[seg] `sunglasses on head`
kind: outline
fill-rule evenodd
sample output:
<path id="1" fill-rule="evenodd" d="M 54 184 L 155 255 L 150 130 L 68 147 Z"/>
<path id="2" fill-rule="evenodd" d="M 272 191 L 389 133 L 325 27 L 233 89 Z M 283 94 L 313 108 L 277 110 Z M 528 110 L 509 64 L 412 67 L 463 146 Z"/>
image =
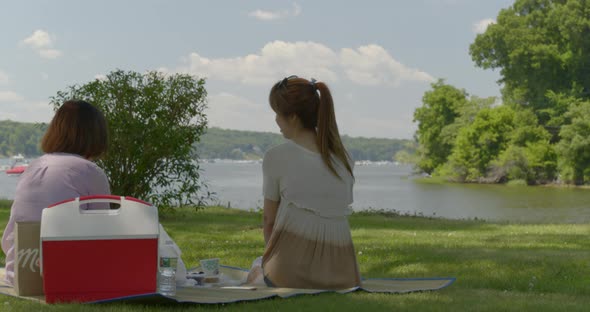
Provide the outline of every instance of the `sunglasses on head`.
<path id="1" fill-rule="evenodd" d="M 297 78 L 299 77 L 295 75 L 291 75 L 291 76 L 286 77 L 279 82 L 278 86 L 279 88 L 286 87 L 289 79 Z"/>
<path id="2" fill-rule="evenodd" d="M 293 75 L 286 77 L 279 82 L 278 84 L 278 88 L 286 88 L 288 83 L 288 80 L 295 78 L 299 78 L 298 77 L 297 75 Z M 317 88 L 316 84 L 317 80 L 313 78 L 311 78 L 310 83 L 311 86 L 313 87 L 314 91 L 318 89 Z"/>

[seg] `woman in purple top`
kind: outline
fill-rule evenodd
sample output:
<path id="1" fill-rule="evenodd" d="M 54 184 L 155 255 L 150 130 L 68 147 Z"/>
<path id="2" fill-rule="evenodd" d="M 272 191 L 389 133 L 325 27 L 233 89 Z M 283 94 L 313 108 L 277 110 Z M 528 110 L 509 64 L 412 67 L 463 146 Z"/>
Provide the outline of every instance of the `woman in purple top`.
<path id="1" fill-rule="evenodd" d="M 13 284 L 15 255 L 14 244 L 14 233 L 15 223 L 29 221 L 37 222 L 41 220 L 42 209 L 60 201 L 81 196 L 101 194 L 110 194 L 109 182 L 103 170 L 93 162 L 106 152 L 108 144 L 107 127 L 103 114 L 96 108 L 87 102 L 71 100 L 64 103 L 58 110 L 52 120 L 42 140 L 41 145 L 44 155 L 30 163 L 18 182 L 9 221 L 4 231 L 1 244 L 6 257 L 6 281 Z"/>

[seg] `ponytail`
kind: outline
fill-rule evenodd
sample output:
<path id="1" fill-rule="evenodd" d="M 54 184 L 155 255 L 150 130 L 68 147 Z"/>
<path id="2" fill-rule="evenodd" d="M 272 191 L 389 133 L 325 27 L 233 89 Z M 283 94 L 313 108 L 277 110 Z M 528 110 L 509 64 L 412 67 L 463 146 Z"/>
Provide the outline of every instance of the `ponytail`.
<path id="1" fill-rule="evenodd" d="M 343 145 L 339 133 L 336 121 L 333 100 L 330 91 L 325 83 L 313 81 L 313 86 L 320 94 L 320 101 L 318 109 L 317 136 L 320 153 L 323 160 L 333 174 L 341 178 L 338 174 L 334 167 L 332 156 L 333 155 L 343 164 L 349 173 L 353 176 L 352 168 L 349 162 L 351 160 L 349 155 Z"/>
<path id="2" fill-rule="evenodd" d="M 304 128 L 316 131 L 317 137 L 317 142 L 322 159 L 325 164 L 334 175 L 341 178 L 335 168 L 334 162 L 334 158 L 340 161 L 350 174 L 354 177 L 350 163 L 351 159 L 341 141 L 336 121 L 333 100 L 329 88 L 325 83 L 316 81 L 315 79 L 308 80 L 294 76 L 289 76 L 276 83 L 271 89 L 269 96 L 269 103 L 272 109 L 278 114 L 285 116 L 297 115 L 301 121 Z"/>

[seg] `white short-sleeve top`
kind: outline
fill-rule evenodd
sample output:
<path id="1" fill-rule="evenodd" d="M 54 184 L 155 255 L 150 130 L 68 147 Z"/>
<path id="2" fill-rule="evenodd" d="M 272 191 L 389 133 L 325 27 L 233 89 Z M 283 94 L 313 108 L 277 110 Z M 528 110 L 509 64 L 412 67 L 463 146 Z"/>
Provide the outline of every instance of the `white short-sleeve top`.
<path id="1" fill-rule="evenodd" d="M 343 164 L 337 159 L 333 157 L 334 167 L 340 177 L 335 176 L 323 161 L 320 154 L 309 150 L 289 140 L 288 141 L 267 151 L 263 160 L 263 194 L 266 199 L 280 202 L 280 207 L 289 205 L 293 205 L 299 208 L 311 211 L 318 215 L 325 217 L 340 217 L 348 215 L 352 212 L 351 205 L 353 201 L 353 189 L 354 179 Z M 352 169 L 353 162 L 349 161 Z"/>

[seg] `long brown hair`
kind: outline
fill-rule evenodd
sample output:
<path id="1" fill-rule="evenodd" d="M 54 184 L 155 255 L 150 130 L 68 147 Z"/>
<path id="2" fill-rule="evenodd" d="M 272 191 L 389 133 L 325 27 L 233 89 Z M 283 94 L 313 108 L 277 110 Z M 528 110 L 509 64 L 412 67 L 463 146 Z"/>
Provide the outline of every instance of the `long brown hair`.
<path id="1" fill-rule="evenodd" d="M 43 137 L 41 143 L 42 150 L 46 153 L 55 153 L 57 152 L 75 154 L 82 156 L 88 159 L 94 159 L 99 157 L 107 151 L 108 145 L 108 139 L 107 124 L 102 112 L 87 102 L 79 100 L 72 100 L 64 102 L 57 111 Z"/>
<path id="2" fill-rule="evenodd" d="M 326 84 L 312 79 L 311 81 L 295 76 L 290 76 L 276 83 L 271 89 L 269 96 L 269 102 L 271 107 L 276 113 L 286 117 L 296 115 L 301 122 L 304 128 L 312 130 L 316 133 L 317 142 L 323 161 L 332 173 L 341 178 L 336 171 L 332 157 L 334 157 L 342 163 L 350 174 L 354 177 L 350 163 L 350 157 L 343 145 L 340 137 L 336 121 L 333 101 L 330 90 Z"/>

